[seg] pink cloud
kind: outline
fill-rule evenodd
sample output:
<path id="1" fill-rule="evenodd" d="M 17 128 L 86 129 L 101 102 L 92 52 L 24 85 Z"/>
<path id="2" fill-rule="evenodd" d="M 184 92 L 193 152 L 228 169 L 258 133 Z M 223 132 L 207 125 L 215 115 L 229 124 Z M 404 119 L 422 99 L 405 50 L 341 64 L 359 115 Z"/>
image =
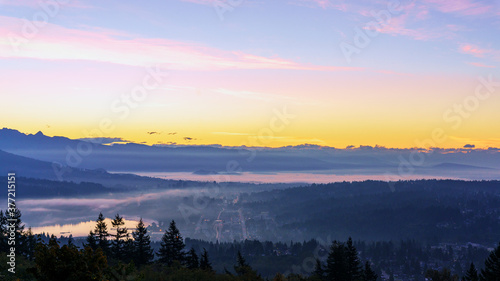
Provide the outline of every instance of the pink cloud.
<path id="1" fill-rule="evenodd" d="M 424 0 L 422 1 L 413 1 L 407 4 L 400 6 L 402 12 L 396 15 L 392 14 L 391 21 L 376 29 L 381 33 L 396 35 L 407 36 L 417 40 L 432 40 L 444 38 L 450 39 L 455 38 L 457 32 L 465 30 L 465 27 L 452 24 L 440 25 L 432 25 L 425 21 L 433 16 L 432 11 L 438 11 L 444 13 L 452 13 L 460 15 L 485 15 L 498 13 L 498 9 L 480 2 L 471 0 Z M 368 18 L 372 18 L 372 10 L 361 8 L 356 12 Z"/>
<path id="2" fill-rule="evenodd" d="M 46 24 L 28 40 L 21 36 L 23 27 L 27 22 L 20 19 L 9 17 L 0 17 L 0 36 L 7 39 L 0 42 L 0 57 L 9 58 L 28 58 L 52 60 L 85 60 L 135 66 L 168 65 L 170 69 L 199 70 L 254 69 L 279 69 L 302 70 L 339 71 L 359 70 L 362 68 L 346 67 L 324 66 L 300 63 L 278 57 L 270 58 L 239 52 L 222 50 L 195 43 L 156 38 L 138 38 L 130 36 L 115 36 L 109 32 L 89 31 L 65 28 L 54 24 Z M 21 43 L 16 48 L 13 47 L 12 41 Z"/>
<path id="3" fill-rule="evenodd" d="M 473 55 L 473 56 L 482 58 L 486 54 L 491 52 L 491 50 L 483 49 L 477 46 L 470 44 L 465 44 L 460 47 L 460 51 L 463 53 Z"/>
<path id="4" fill-rule="evenodd" d="M 453 36 L 446 30 L 439 30 L 435 28 L 423 28 L 425 27 L 414 28 L 408 27 L 415 19 L 420 20 L 422 16 L 422 11 L 425 11 L 425 7 L 416 7 L 415 3 L 411 3 L 411 4 L 401 7 L 402 11 L 400 15 L 396 16 L 393 14 L 389 22 L 380 23 L 376 31 L 386 34 L 407 36 L 416 40 L 429 40 L 434 39 L 441 38 L 444 36 L 449 37 Z"/>
<path id="5" fill-rule="evenodd" d="M 492 11 L 494 8 L 493 6 L 484 4 L 484 2 L 469 0 L 423 0 L 428 4 L 429 4 L 437 10 L 444 13 L 454 13 L 467 16 L 474 15 L 479 15 L 486 14 Z"/>
<path id="6" fill-rule="evenodd" d="M 490 49 L 483 48 L 473 44 L 462 44 L 459 48 L 459 52 L 473 56 L 479 58 L 487 59 L 491 61 L 500 61 L 500 50 Z M 495 67 L 493 66 L 487 65 L 479 63 L 468 63 L 470 64 L 479 67 Z"/>
<path id="7" fill-rule="evenodd" d="M 478 67 L 487 68 L 496 68 L 495 66 L 487 65 L 481 63 L 475 62 L 469 62 L 468 64 Z"/>

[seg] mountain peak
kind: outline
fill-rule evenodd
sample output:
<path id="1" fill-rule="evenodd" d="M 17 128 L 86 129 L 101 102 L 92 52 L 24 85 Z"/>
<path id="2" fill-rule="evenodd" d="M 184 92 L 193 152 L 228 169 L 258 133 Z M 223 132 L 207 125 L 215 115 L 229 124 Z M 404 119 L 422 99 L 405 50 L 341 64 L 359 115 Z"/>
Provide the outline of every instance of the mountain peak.
<path id="1" fill-rule="evenodd" d="M 46 136 L 40 131 L 39 131 L 34 135 L 37 136 Z"/>

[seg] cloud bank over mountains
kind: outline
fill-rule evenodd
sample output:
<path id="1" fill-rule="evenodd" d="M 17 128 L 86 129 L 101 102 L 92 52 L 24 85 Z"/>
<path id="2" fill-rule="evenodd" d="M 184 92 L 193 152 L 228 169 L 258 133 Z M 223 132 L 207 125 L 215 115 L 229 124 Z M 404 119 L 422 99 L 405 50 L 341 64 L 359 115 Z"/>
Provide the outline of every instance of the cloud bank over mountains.
<path id="1" fill-rule="evenodd" d="M 475 149 L 470 145 L 457 149 L 429 148 L 402 149 L 366 146 L 342 148 L 337 148 L 306 144 L 297 146 L 289 146 L 277 148 L 255 147 L 226 147 L 218 145 L 208 146 L 186 145 L 172 145 L 152 146 L 127 142 L 121 138 L 106 138 L 102 140 L 89 139 L 77 140 L 61 137 L 49 137 L 40 132 L 36 134 L 25 134 L 15 130 L 3 128 L 0 132 L 0 150 L 17 155 L 51 163 L 57 167 L 66 167 L 91 170 L 100 169 L 116 172 L 142 173 L 141 172 L 209 174 L 229 174 L 236 175 L 244 173 L 310 173 L 340 175 L 387 175 L 387 180 L 391 180 L 422 175 L 455 178 L 478 179 L 499 179 L 500 161 L 500 148 Z"/>

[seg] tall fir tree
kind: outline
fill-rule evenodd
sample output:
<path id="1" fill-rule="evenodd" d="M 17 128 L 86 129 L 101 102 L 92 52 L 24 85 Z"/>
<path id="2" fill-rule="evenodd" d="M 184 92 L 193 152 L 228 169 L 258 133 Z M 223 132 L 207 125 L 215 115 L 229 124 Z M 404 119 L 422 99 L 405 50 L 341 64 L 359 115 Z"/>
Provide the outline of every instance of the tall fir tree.
<path id="1" fill-rule="evenodd" d="M 320 280 L 324 280 L 325 270 L 324 270 L 322 262 L 318 259 L 316 257 L 316 262 L 314 270 L 312 276 L 313 276 Z"/>
<path id="2" fill-rule="evenodd" d="M 237 263 L 234 267 L 234 269 L 237 275 L 245 280 L 261 280 L 261 278 L 258 274 L 246 261 L 241 253 L 241 251 L 237 251 Z"/>
<path id="3" fill-rule="evenodd" d="M 195 250 L 192 247 L 189 252 L 186 255 L 186 267 L 189 269 L 195 269 L 199 268 L 199 260 Z"/>
<path id="4" fill-rule="evenodd" d="M 98 241 L 94 232 L 91 230 L 89 233 L 89 234 L 86 239 L 86 244 L 85 242 L 84 247 L 89 247 L 93 250 L 95 251 L 98 247 Z"/>
<path id="5" fill-rule="evenodd" d="M 33 233 L 30 226 L 29 226 L 28 231 L 26 231 L 25 244 L 25 248 L 24 246 L 25 253 L 24 253 L 29 260 L 33 260 L 35 252 L 35 249 L 38 242 L 37 238 Z"/>
<path id="6" fill-rule="evenodd" d="M 109 252 L 109 242 L 108 237 L 109 235 L 107 227 L 107 224 L 103 215 L 101 211 L 96 222 L 97 223 L 95 228 L 94 233 L 97 239 L 97 243 L 98 247 L 102 250 L 105 255 L 110 253 Z"/>
<path id="7" fill-rule="evenodd" d="M 481 270 L 480 279 L 482 281 L 500 281 L 500 243 L 490 254 L 486 260 L 484 269 Z"/>
<path id="8" fill-rule="evenodd" d="M 124 228 L 125 223 L 124 219 L 118 214 L 116 214 L 114 219 L 111 221 L 113 227 L 116 231 L 115 235 L 113 235 L 112 248 L 112 253 L 115 258 L 119 260 L 123 260 L 125 257 L 124 249 L 124 245 L 126 241 L 126 238 L 128 238 L 128 230 L 125 226 Z"/>
<path id="9" fill-rule="evenodd" d="M 474 264 L 475 263 L 471 263 L 469 267 L 469 268 L 465 274 L 463 278 L 464 281 L 479 281 L 479 277 L 478 272 Z"/>
<path id="10" fill-rule="evenodd" d="M 172 220 L 168 229 L 163 236 L 158 254 L 160 262 L 171 266 L 175 260 L 183 264 L 185 255 L 183 251 L 185 246 L 183 239 L 178 229 L 174 220 Z"/>
<path id="11" fill-rule="evenodd" d="M 206 249 L 204 247 L 203 250 L 200 260 L 200 269 L 204 270 L 205 271 L 213 272 L 213 269 L 211 264 L 209 261 L 208 253 Z"/>
<path id="12" fill-rule="evenodd" d="M 327 280 L 332 281 L 345 281 L 350 279 L 348 268 L 347 253 L 347 248 L 344 243 L 337 241 L 333 241 L 332 245 L 331 245 L 329 254 L 327 260 L 326 272 Z"/>
<path id="13" fill-rule="evenodd" d="M 122 250 L 122 256 L 121 260 L 125 263 L 128 264 L 132 261 L 134 260 L 135 250 L 135 245 L 134 240 L 129 236 L 131 235 L 127 235 L 127 237 L 124 242 Z M 135 265 L 136 265 L 135 261 L 134 264 Z"/>
<path id="14" fill-rule="evenodd" d="M 358 252 L 356 248 L 354 247 L 353 242 L 351 237 L 349 237 L 346 246 L 347 269 L 347 273 L 348 279 L 345 280 L 348 281 L 360 280 L 362 276 L 362 268 L 361 263 L 358 257 Z"/>
<path id="15" fill-rule="evenodd" d="M 362 280 L 365 281 L 377 281 L 378 276 L 377 275 L 372 269 L 369 261 L 367 261 L 366 260 L 365 265 L 363 272 L 363 276 Z"/>
<path id="16" fill-rule="evenodd" d="M 132 234 L 133 238 L 134 252 L 133 257 L 135 265 L 143 265 L 149 263 L 154 257 L 153 251 L 150 244 L 151 240 L 142 218 L 137 225 L 136 229 Z"/>

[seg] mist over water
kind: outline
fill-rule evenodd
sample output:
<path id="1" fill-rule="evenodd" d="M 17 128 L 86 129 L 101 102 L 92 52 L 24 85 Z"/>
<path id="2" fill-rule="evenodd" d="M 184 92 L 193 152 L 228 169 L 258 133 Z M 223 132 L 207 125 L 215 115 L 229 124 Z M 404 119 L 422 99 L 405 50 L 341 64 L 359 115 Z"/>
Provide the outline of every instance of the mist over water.
<path id="1" fill-rule="evenodd" d="M 296 172 L 258 173 L 245 172 L 237 174 L 229 174 L 201 175 L 192 173 L 180 172 L 166 172 L 162 173 L 154 172 L 139 172 L 138 175 L 166 179 L 181 180 L 204 181 L 212 181 L 220 179 L 227 182 L 267 183 L 329 183 L 334 182 L 376 180 L 384 181 L 393 180 L 407 180 L 430 179 L 457 179 L 460 177 L 450 177 L 426 175 L 408 175 L 402 176 L 392 175 L 390 176 L 382 174 L 344 174 L 314 173 Z M 470 178 L 461 178 L 465 180 Z"/>

